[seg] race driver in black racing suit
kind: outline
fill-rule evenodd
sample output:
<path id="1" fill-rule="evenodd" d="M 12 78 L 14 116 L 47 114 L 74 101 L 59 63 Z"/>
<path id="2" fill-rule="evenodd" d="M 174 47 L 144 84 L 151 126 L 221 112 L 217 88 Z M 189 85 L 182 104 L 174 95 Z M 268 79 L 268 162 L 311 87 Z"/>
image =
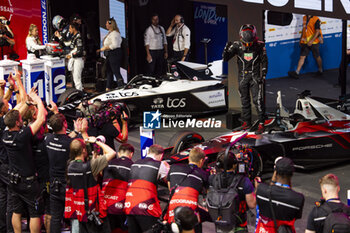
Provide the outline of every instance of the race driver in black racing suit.
<path id="1" fill-rule="evenodd" d="M 241 26 L 239 33 L 241 41 L 227 42 L 222 55 L 224 61 L 229 61 L 232 57 L 237 56 L 239 89 L 242 107 L 242 120 L 244 121 L 241 129 L 248 129 L 251 125 L 251 107 L 250 90 L 252 95 L 254 104 L 258 114 L 259 126 L 257 132 L 255 133 L 260 134 L 264 131 L 265 109 L 265 105 L 264 98 L 265 94 L 264 85 L 265 78 L 267 71 L 268 62 L 264 42 L 258 41 L 255 25 L 250 24 L 246 24 Z"/>

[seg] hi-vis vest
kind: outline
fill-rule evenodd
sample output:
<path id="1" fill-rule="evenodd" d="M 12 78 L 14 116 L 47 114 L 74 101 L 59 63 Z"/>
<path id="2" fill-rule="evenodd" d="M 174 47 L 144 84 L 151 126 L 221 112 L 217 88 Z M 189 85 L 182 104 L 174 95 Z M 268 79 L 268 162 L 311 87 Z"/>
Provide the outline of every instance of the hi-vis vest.
<path id="1" fill-rule="evenodd" d="M 100 189 L 98 184 L 92 175 L 90 162 L 85 163 L 81 162 L 73 161 L 68 165 L 68 176 L 70 181 L 70 185 L 67 185 L 66 190 L 65 206 L 65 210 L 64 217 L 71 219 L 77 219 L 81 222 L 87 222 L 87 214 L 85 209 L 84 194 L 84 189 L 86 183 L 88 192 L 88 197 L 89 209 L 90 211 L 94 209 L 97 211 L 99 210 L 98 202 L 97 201 L 100 194 Z M 84 183 L 84 169 L 86 174 Z"/>
<path id="2" fill-rule="evenodd" d="M 102 196 L 103 198 L 100 203 L 100 213 L 104 215 L 108 213 L 109 214 L 113 214 L 120 215 L 124 214 L 123 210 L 124 208 L 125 198 L 128 186 L 128 181 L 129 179 L 132 162 L 130 159 L 121 157 L 123 158 L 112 159 L 109 163 L 108 167 L 104 169 L 104 173 L 102 187 Z"/>
<path id="3" fill-rule="evenodd" d="M 182 206 L 186 206 L 190 208 L 195 211 L 198 207 L 198 200 L 199 192 L 195 189 L 191 187 L 184 187 L 181 186 L 177 187 L 173 196 L 169 203 L 169 208 L 166 218 L 167 216 L 167 221 L 170 223 L 174 221 L 174 211 L 176 207 Z"/>
<path id="4" fill-rule="evenodd" d="M 145 158 L 138 161 L 132 165 L 131 170 L 129 185 L 126 195 L 125 205 L 124 210 L 126 214 L 131 215 L 140 215 L 149 216 L 160 217 L 161 213 L 161 209 L 157 195 L 157 183 L 158 173 L 161 163 L 151 158 Z"/>
<path id="5" fill-rule="evenodd" d="M 301 43 L 306 44 L 311 40 L 316 32 L 315 27 L 315 23 L 320 19 L 316 16 L 312 16 L 307 23 L 307 18 L 306 14 L 303 18 L 303 27 L 302 32 Z M 323 38 L 322 32 L 320 28 L 320 33 L 319 37 L 314 40 L 312 44 L 316 44 L 320 43 L 320 37 Z"/>

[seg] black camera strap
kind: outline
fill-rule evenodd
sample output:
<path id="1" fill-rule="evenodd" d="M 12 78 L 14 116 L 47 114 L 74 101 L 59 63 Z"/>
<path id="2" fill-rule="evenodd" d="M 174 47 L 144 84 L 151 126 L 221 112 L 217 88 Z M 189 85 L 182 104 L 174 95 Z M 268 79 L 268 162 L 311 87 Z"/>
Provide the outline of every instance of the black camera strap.
<path id="1" fill-rule="evenodd" d="M 270 185 L 269 188 L 269 204 L 271 213 L 274 223 L 275 232 L 277 232 L 277 223 L 275 213 L 272 205 L 272 201 L 271 198 L 272 200 L 271 194 L 272 196 L 271 192 L 272 194 L 272 185 Z"/>
<path id="2" fill-rule="evenodd" d="M 175 185 L 171 191 L 169 196 L 169 200 L 166 205 L 163 211 L 162 212 L 162 216 L 161 214 L 160 219 L 163 220 L 168 210 L 170 202 L 172 198 L 175 193 L 176 190 L 185 180 L 194 170 L 195 167 L 192 167 L 190 172 L 185 176 L 183 178 L 179 183 Z"/>
<path id="3" fill-rule="evenodd" d="M 87 168 L 87 163 L 82 163 L 83 171 L 83 176 L 84 192 L 84 200 L 85 210 L 87 215 L 90 214 L 89 205 L 88 191 L 87 182 L 87 174 L 86 176 Z"/>

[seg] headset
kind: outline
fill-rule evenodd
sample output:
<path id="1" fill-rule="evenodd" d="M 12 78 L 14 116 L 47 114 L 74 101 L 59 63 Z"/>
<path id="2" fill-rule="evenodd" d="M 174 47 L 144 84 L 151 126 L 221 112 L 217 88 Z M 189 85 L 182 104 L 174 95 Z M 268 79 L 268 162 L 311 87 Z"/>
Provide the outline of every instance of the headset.
<path id="1" fill-rule="evenodd" d="M 108 24 L 112 24 L 112 20 L 115 20 L 114 17 L 112 17 L 108 19 Z"/>
<path id="2" fill-rule="evenodd" d="M 216 162 L 215 166 L 220 169 L 224 169 L 224 164 L 229 162 L 228 161 L 229 157 L 232 156 L 233 160 L 233 164 L 237 164 L 238 162 L 237 158 L 236 158 L 235 154 L 239 153 L 239 151 L 235 148 L 234 148 L 227 152 L 227 156 L 223 150 L 221 153 L 220 152 L 216 160 Z M 232 168 L 227 168 L 230 169 Z"/>
<path id="3" fill-rule="evenodd" d="M 194 211 L 189 207 L 187 206 L 179 206 L 175 208 L 174 213 L 174 221 L 175 222 L 171 223 L 171 231 L 174 233 L 181 233 L 182 230 L 192 230 L 198 223 L 198 218 Z M 187 226 L 182 226 L 185 225 L 181 223 L 181 220 L 179 214 L 184 211 L 186 211 L 186 212 L 182 218 L 187 217 L 186 219 L 188 220 L 189 218 L 189 222 L 185 224 L 187 224 Z"/>
<path id="4" fill-rule="evenodd" d="M 185 22 L 183 16 L 182 15 L 178 15 L 180 16 L 180 23 L 184 24 L 183 23 Z"/>

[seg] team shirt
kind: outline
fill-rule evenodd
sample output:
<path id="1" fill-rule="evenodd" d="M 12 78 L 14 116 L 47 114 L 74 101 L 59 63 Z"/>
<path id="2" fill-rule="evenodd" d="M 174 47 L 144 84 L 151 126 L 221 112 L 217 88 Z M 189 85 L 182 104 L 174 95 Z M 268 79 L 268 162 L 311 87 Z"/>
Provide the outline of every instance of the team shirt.
<path id="1" fill-rule="evenodd" d="M 60 179 L 62 181 L 66 180 L 65 179 L 65 174 L 68 158 L 69 160 L 70 144 L 73 140 L 73 139 L 68 136 L 64 134 L 48 134 L 45 138 L 45 144 L 48 155 L 49 161 L 50 173 L 50 177 L 51 179 L 56 178 Z"/>
<path id="2" fill-rule="evenodd" d="M 191 33 L 189 28 L 184 24 L 183 24 L 179 27 L 175 26 L 172 30 L 167 36 L 174 36 L 173 41 L 173 50 L 176 51 L 182 51 L 186 48 L 189 49 L 191 44 L 190 41 L 190 35 Z"/>
<path id="3" fill-rule="evenodd" d="M 167 179 L 170 183 L 170 188 L 173 189 L 175 188 L 174 193 L 169 203 L 169 206 L 167 219 L 169 223 L 174 221 L 174 211 L 177 207 L 182 206 L 187 206 L 193 210 L 197 210 L 198 206 L 198 200 L 199 194 L 203 193 L 204 188 L 207 188 L 208 184 L 208 175 L 205 171 L 193 164 L 175 164 L 171 166 Z"/>
<path id="4" fill-rule="evenodd" d="M 8 154 L 9 164 L 10 171 L 18 172 L 22 177 L 32 176 L 36 174 L 36 168 L 34 162 L 32 147 L 33 134 L 30 127 L 25 127 L 17 131 L 9 131 L 7 130 L 4 132 L 2 140 L 5 145 Z"/>
<path id="5" fill-rule="evenodd" d="M 342 203 L 330 202 L 326 203 L 324 203 L 320 206 L 315 206 L 310 213 L 308 217 L 307 225 L 307 229 L 311 231 L 315 231 L 317 233 L 322 233 L 323 231 L 324 222 L 329 213 L 321 206 L 328 204 L 329 206 L 332 210 L 346 208 L 346 212 L 350 217 L 350 208 Z"/>
<path id="6" fill-rule="evenodd" d="M 302 194 L 295 191 L 289 188 L 285 188 L 280 186 L 275 185 L 271 185 L 271 198 L 272 204 L 275 214 L 277 221 L 278 226 L 282 224 L 289 225 L 294 231 L 294 223 L 296 219 L 300 219 L 302 217 L 302 213 L 304 202 L 304 197 Z M 270 186 L 266 184 L 262 183 L 258 186 L 256 194 L 257 196 L 257 203 L 259 207 L 260 214 L 259 221 L 256 232 L 260 233 L 270 229 L 274 228 L 273 217 L 270 208 L 269 200 L 270 194 Z"/>
<path id="7" fill-rule="evenodd" d="M 43 183 L 49 181 L 49 161 L 43 136 L 44 135 L 40 132 L 35 135 L 33 143 L 33 155 L 38 175 L 38 178 L 39 182 Z M 43 126 L 41 130 L 44 130 Z"/>
<path id="8" fill-rule="evenodd" d="M 144 36 L 144 42 L 145 46 L 149 45 L 149 50 L 161 50 L 164 48 L 164 44 L 167 44 L 167 40 L 165 35 L 165 31 L 163 27 L 158 25 L 159 26 L 150 25 L 146 30 Z"/>
<path id="9" fill-rule="evenodd" d="M 242 226 L 242 227 L 247 225 L 247 216 L 246 212 L 248 208 L 246 202 L 245 195 L 250 194 L 254 192 L 254 187 L 248 177 L 244 176 L 240 179 L 239 185 L 238 183 L 237 189 L 239 197 L 239 211 L 238 215 L 240 220 L 241 220 L 240 226 Z M 227 172 L 227 185 L 229 186 L 232 182 L 236 174 L 232 172 Z M 209 178 L 209 185 L 213 185 L 214 180 L 215 176 L 220 174 L 215 174 L 217 175 L 211 175 Z"/>
<path id="10" fill-rule="evenodd" d="M 2 140 L 0 140 L 0 159 L 1 163 L 9 164 L 8 163 L 8 158 L 6 149 L 4 144 Z M 4 131 L 5 131 L 6 126 L 4 122 L 4 117 L 0 117 L 0 138 L 2 139 Z"/>
<path id="11" fill-rule="evenodd" d="M 113 49 L 119 48 L 121 47 L 122 39 L 120 33 L 115 30 L 108 32 L 107 36 L 103 39 L 103 46 L 107 46 L 111 49 L 109 50 L 115 50 Z"/>

